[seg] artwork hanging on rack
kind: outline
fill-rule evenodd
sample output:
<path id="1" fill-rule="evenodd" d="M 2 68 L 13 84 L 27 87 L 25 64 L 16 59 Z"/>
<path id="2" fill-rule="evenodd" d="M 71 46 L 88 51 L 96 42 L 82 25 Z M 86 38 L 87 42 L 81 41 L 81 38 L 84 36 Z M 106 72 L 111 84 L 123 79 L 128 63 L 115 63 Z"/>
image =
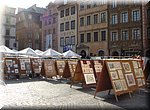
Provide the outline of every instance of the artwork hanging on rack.
<path id="1" fill-rule="evenodd" d="M 122 88 L 121 81 L 119 80 L 114 80 L 113 83 L 114 87 L 116 92 L 124 90 Z"/>
<path id="2" fill-rule="evenodd" d="M 132 61 L 133 65 L 133 68 L 138 68 L 138 62 L 136 61 Z"/>
<path id="3" fill-rule="evenodd" d="M 131 72 L 131 68 L 129 62 L 124 62 L 122 64 L 125 72 L 127 72 L 125 73 Z"/>
<path id="4" fill-rule="evenodd" d="M 114 62 L 107 62 L 109 70 L 110 71 L 116 70 L 115 65 L 114 67 Z"/>
<path id="5" fill-rule="evenodd" d="M 121 80 L 122 88 L 123 90 L 127 90 L 128 89 L 127 86 L 125 79 L 123 79 Z"/>
<path id="6" fill-rule="evenodd" d="M 124 76 L 122 70 L 117 70 L 118 74 L 120 79 L 124 79 Z"/>
<path id="7" fill-rule="evenodd" d="M 134 73 L 128 73 L 130 74 L 125 74 L 126 80 L 129 87 L 132 86 L 136 85 L 135 80 L 133 74 Z"/>
<path id="8" fill-rule="evenodd" d="M 117 79 L 118 79 L 118 76 L 117 71 L 111 71 L 110 73 L 112 80 Z"/>
<path id="9" fill-rule="evenodd" d="M 144 85 L 143 84 L 143 83 L 141 78 L 138 78 L 137 81 L 139 87 Z"/>
<path id="10" fill-rule="evenodd" d="M 96 82 L 94 74 L 84 74 L 86 84 L 92 84 L 96 83 Z"/>

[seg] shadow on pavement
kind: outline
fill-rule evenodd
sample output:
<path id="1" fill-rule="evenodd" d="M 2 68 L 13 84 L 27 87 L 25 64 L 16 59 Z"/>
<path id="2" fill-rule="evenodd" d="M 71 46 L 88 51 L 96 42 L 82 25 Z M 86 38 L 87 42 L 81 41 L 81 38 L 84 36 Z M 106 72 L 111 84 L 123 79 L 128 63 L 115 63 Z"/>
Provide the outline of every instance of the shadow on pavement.
<path id="1" fill-rule="evenodd" d="M 138 89 L 137 91 L 134 91 L 131 95 L 132 97 L 130 98 L 129 94 L 125 94 L 118 96 L 118 100 L 119 100 L 118 102 L 116 101 L 115 96 L 113 92 L 110 93 L 110 95 L 108 95 L 108 91 L 104 91 L 100 92 L 97 93 L 95 98 L 98 102 L 98 100 L 104 101 L 108 103 L 110 103 L 119 107 L 126 109 L 131 109 L 135 110 L 136 109 L 145 110 L 149 110 L 150 108 L 149 104 L 150 98 L 149 100 L 150 96 L 150 93 L 144 92 L 146 91 L 140 91 L 140 93 Z M 88 87 L 90 88 L 79 88 L 75 90 L 77 90 L 88 94 L 93 95 L 93 99 L 94 98 L 95 88 L 94 88 Z"/>

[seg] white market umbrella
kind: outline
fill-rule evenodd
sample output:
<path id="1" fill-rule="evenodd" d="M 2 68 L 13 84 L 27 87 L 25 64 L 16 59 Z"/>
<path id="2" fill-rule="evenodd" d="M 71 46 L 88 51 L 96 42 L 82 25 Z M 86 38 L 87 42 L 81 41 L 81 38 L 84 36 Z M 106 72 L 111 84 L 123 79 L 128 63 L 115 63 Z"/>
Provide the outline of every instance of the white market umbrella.
<path id="1" fill-rule="evenodd" d="M 42 56 L 45 57 L 60 58 L 62 55 L 62 54 L 50 48 L 51 49 L 49 49 L 44 52 L 43 52 Z"/>
<path id="2" fill-rule="evenodd" d="M 21 50 L 17 53 L 21 54 L 26 55 L 38 56 L 36 52 L 32 49 L 28 47 L 29 48 L 26 48 L 22 50 Z"/>
<path id="3" fill-rule="evenodd" d="M 43 53 L 43 51 L 37 49 L 34 51 L 38 54 L 37 55 L 41 56 Z"/>
<path id="4" fill-rule="evenodd" d="M 5 53 L 8 54 L 14 54 L 16 53 L 4 45 L 1 45 L 0 48 L 0 53 L 4 53 L 5 55 Z"/>
<path id="5" fill-rule="evenodd" d="M 74 52 L 70 50 L 67 51 L 63 53 L 63 57 L 68 58 L 81 58 L 81 56 Z"/>

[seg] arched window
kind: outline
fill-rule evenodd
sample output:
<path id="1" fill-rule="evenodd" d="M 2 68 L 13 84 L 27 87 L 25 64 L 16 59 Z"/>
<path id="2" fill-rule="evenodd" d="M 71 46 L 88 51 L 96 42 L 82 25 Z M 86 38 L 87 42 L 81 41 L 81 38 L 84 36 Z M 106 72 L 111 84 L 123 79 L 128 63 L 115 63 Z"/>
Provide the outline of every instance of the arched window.
<path id="1" fill-rule="evenodd" d="M 82 50 L 80 56 L 81 54 L 82 58 L 85 58 L 86 56 L 86 51 L 84 50 Z"/>
<path id="2" fill-rule="evenodd" d="M 117 51 L 113 51 L 115 52 L 112 52 L 112 56 L 119 56 L 119 53 Z"/>
<path id="3" fill-rule="evenodd" d="M 103 50 L 101 50 L 98 52 L 98 56 L 104 56 L 105 54 Z"/>

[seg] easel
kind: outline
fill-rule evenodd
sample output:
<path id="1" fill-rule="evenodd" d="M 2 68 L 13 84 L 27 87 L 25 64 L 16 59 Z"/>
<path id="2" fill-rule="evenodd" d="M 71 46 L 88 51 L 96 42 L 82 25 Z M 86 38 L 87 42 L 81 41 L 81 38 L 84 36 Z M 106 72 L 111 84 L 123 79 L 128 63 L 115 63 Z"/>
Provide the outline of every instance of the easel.
<path id="1" fill-rule="evenodd" d="M 90 85 L 96 84 L 96 82 L 94 74 L 93 66 L 90 60 L 79 60 L 77 64 L 77 65 L 73 78 L 72 77 L 70 88 L 71 88 L 74 83 L 82 83 L 82 87 L 92 86 Z M 92 75 L 93 77 L 92 78 L 93 82 L 88 82 L 86 78 L 86 75 Z M 90 71 L 85 70 L 88 68 Z"/>

